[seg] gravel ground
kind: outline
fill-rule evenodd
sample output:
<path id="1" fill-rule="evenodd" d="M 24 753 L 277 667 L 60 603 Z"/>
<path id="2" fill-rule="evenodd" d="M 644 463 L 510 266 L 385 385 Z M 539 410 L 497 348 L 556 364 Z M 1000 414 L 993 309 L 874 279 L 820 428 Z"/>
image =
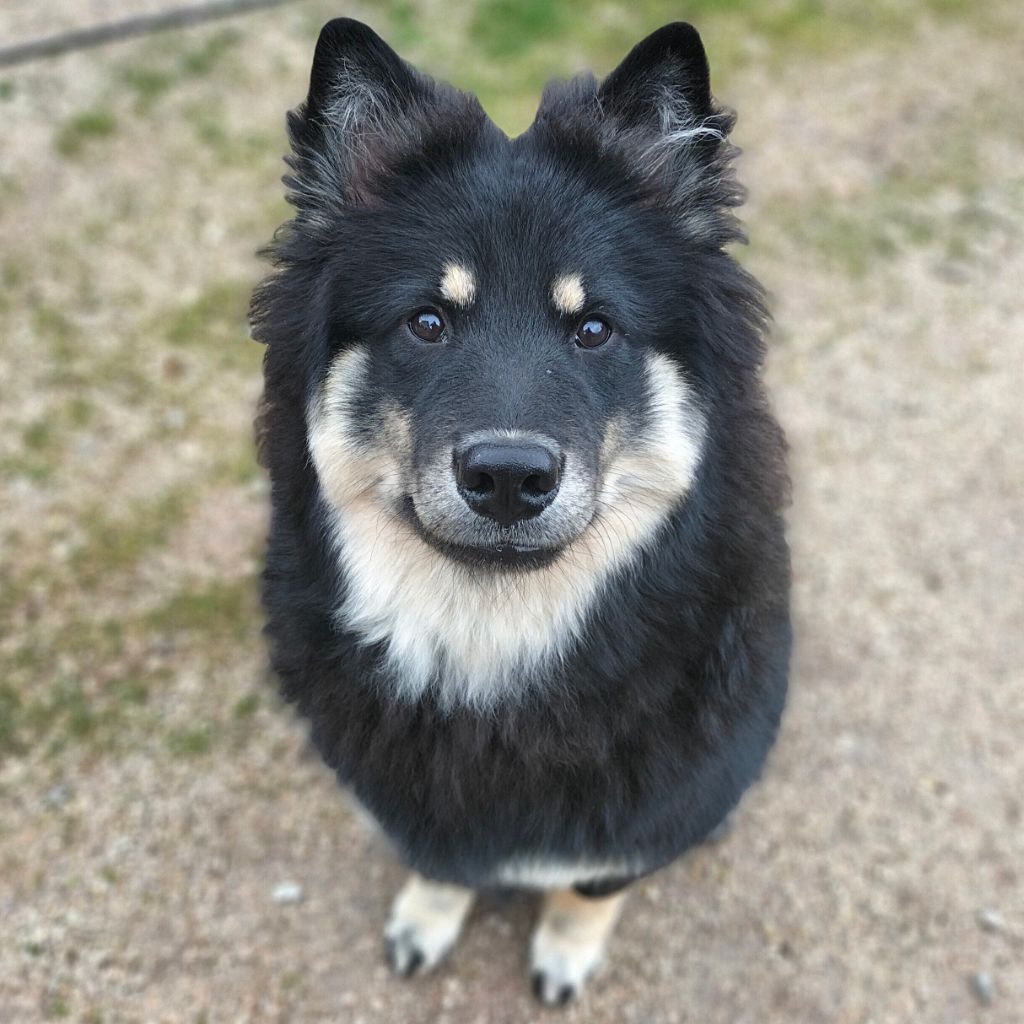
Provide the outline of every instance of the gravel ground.
<path id="1" fill-rule="evenodd" d="M 267 498 L 249 450 L 260 353 L 242 340 L 245 293 L 262 270 L 250 254 L 284 215 L 278 188 L 281 112 L 300 96 L 323 3 L 300 3 L 286 11 L 26 68 L 0 79 L 0 274 L 0 921 L 0 1021 L 509 1023 L 548 1019 L 530 1000 L 524 952 L 535 905 L 526 897 L 488 898 L 474 912 L 464 942 L 436 976 L 408 983 L 391 980 L 381 960 L 380 926 L 403 871 L 355 820 L 266 685 L 254 589 Z M 868 28 L 842 4 L 828 5 L 838 27 L 780 39 L 759 28 L 738 48 L 725 37 L 744 21 L 708 21 L 731 55 L 719 92 L 739 108 L 752 247 L 741 256 L 770 288 L 777 319 L 768 378 L 792 445 L 796 645 L 791 706 L 765 780 L 744 801 L 730 834 L 637 887 L 612 945 L 610 965 L 564 1021 L 650 1024 L 740 1022 L 1016 1022 L 1024 1019 L 1024 585 L 1024 376 L 1024 118 L 1024 34 L 1013 4 L 990 3 Z M 387 16 L 405 50 L 465 83 L 485 74 L 455 63 L 469 17 L 454 14 L 439 33 L 432 3 L 411 27 L 402 7 Z M 643 31 L 628 13 L 600 6 L 588 51 L 603 66 Z M 0 15 L 4 40 L 39 31 L 38 5 L 15 0 Z M 68 3 L 67 24 L 144 5 Z M 514 119 L 526 99 L 484 95 Z M 664 13 L 651 3 L 635 16 L 649 29 Z"/>

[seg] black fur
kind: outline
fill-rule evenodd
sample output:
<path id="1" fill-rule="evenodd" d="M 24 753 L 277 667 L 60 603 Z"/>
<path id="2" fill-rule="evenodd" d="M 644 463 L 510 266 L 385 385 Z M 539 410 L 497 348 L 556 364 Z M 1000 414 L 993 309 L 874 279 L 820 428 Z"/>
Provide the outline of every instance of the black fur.
<path id="1" fill-rule="evenodd" d="M 784 444 L 759 380 L 766 315 L 759 287 L 722 248 L 740 235 L 730 211 L 741 198 L 729 168 L 731 115 L 713 104 L 700 39 L 690 26 L 670 25 L 639 45 L 602 85 L 587 77 L 547 88 L 533 128 L 511 141 L 487 120 L 475 100 L 415 73 L 363 25 L 338 20 L 322 33 L 307 102 L 290 116 L 293 219 L 270 249 L 277 271 L 258 289 L 252 305 L 256 336 L 266 342 L 264 402 L 258 424 L 262 458 L 271 476 L 273 513 L 264 587 L 273 662 L 284 694 L 309 720 L 321 755 L 379 820 L 410 865 L 429 877 L 471 885 L 486 883 L 496 863 L 517 855 L 628 859 L 653 871 L 708 835 L 759 773 L 783 710 L 790 643 L 788 558 L 781 511 L 785 501 Z M 582 637 L 529 700 L 501 702 L 487 712 L 441 707 L 432 691 L 413 703 L 393 696 L 381 645 L 366 645 L 334 617 L 346 585 L 327 540 L 326 513 L 307 451 L 305 411 L 335 352 L 373 338 L 375 365 L 365 416 L 372 431 L 373 404 L 384 392 L 440 430 L 498 404 L 520 424 L 534 425 L 565 407 L 564 441 L 584 443 L 615 411 L 638 404 L 642 381 L 626 345 L 583 368 L 549 352 L 552 327 L 519 306 L 571 258 L 599 292 L 612 297 L 631 346 L 665 352 L 688 375 L 707 417 L 705 448 L 695 484 L 650 545 L 605 588 Z M 403 311 L 416 308 L 447 253 L 471 255 L 498 293 L 486 312 L 460 326 L 466 338 L 516 335 L 517 356 L 501 361 L 469 345 L 440 369 L 396 334 Z M 566 376 L 561 390 L 538 399 L 538 367 Z M 468 375 L 485 394 L 476 412 L 460 404 Z M 683 140 L 670 134 L 688 126 L 708 129 Z M 345 107 L 353 88 L 363 99 Z"/>

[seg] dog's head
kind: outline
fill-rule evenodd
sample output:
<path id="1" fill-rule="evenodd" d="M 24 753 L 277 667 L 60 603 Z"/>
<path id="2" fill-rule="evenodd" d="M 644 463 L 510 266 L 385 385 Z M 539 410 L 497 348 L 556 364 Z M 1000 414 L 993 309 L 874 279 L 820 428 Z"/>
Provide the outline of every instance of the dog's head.
<path id="1" fill-rule="evenodd" d="M 317 46 L 307 103 L 291 114 L 290 198 L 298 213 L 273 250 L 280 269 L 255 296 L 256 336 L 268 341 L 268 398 L 301 402 L 320 493 L 337 517 L 352 578 L 378 573 L 400 558 L 417 559 L 428 582 L 440 564 L 458 566 L 467 579 L 541 573 L 564 581 L 569 564 L 589 579 L 633 554 L 685 498 L 700 463 L 719 387 L 760 360 L 758 295 L 722 248 L 740 235 L 730 211 L 741 198 L 729 168 L 731 115 L 714 104 L 700 36 L 688 24 L 668 25 L 639 44 L 603 83 L 586 76 L 547 87 L 532 128 L 510 140 L 489 121 L 474 98 L 415 72 L 366 26 L 344 19 L 326 25 Z"/>

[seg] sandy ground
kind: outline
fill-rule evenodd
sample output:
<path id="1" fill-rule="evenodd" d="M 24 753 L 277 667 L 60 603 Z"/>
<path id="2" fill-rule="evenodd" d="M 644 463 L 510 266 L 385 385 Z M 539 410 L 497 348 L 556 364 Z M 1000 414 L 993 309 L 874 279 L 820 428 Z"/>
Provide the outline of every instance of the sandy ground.
<path id="1" fill-rule="evenodd" d="M 250 254 L 284 212 L 276 195 L 281 112 L 300 95 L 320 5 L 299 4 L 292 13 L 250 18 L 213 64 L 188 56 L 217 29 L 67 59 L 8 75 L 0 155 L 3 303 L 0 307 L 0 716 L 0 1021 L 511 1023 L 548 1019 L 529 997 L 524 952 L 535 905 L 528 898 L 486 899 L 473 914 L 464 942 L 436 976 L 408 983 L 390 979 L 381 959 L 380 926 L 403 872 L 347 812 L 329 775 L 306 753 L 302 729 L 268 697 L 253 592 L 266 498 L 247 440 L 260 354 L 244 345 L 240 302 L 261 270 Z M 650 1024 L 1012 1022 L 1024 1020 L 1024 500 L 1024 177 L 1024 39 L 1009 6 L 990 5 L 984 18 L 925 18 L 899 37 L 738 65 L 724 96 L 740 109 L 752 248 L 742 256 L 770 288 L 777 319 L 768 377 L 792 446 L 796 644 L 791 705 L 765 780 L 744 800 L 730 835 L 636 887 L 604 972 L 564 1021 Z M 3 39 L 38 31 L 39 19 L 19 0 L 0 13 Z M 138 69 L 168 69 L 195 70 L 178 91 L 147 87 Z M 284 882 L 302 887 L 298 902 L 274 900 Z M 81 111 L 109 110 L 110 120 L 76 121 Z M 80 4 L 84 16 L 120 5 Z"/>

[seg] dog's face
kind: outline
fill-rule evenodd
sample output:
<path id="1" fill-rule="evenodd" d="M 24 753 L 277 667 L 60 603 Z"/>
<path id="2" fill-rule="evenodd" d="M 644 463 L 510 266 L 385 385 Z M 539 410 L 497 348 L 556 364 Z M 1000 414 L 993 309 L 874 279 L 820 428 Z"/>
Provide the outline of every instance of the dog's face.
<path id="1" fill-rule="evenodd" d="M 275 373 L 303 397 L 310 452 L 322 495 L 333 512 L 351 589 L 347 618 L 369 636 L 402 646 L 384 602 L 412 590 L 457 617 L 459 601 L 480 600 L 507 579 L 535 581 L 518 589 L 527 611 L 572 631 L 601 579 L 632 556 L 684 500 L 699 466 L 709 419 L 714 342 L 703 324 L 721 295 L 707 282 L 731 263 L 720 250 L 737 232 L 725 209 L 738 202 L 724 139 L 733 121 L 712 102 L 703 48 L 689 26 L 670 26 L 641 43 L 599 87 L 591 78 L 548 88 L 532 129 L 511 141 L 489 122 L 473 98 L 420 76 L 364 26 L 344 20 L 327 25 L 318 44 L 307 103 L 289 119 L 294 151 L 289 182 L 298 215 L 276 251 L 283 269 L 255 299 L 256 326 L 271 321 L 268 391 Z M 290 358 L 273 350 L 289 334 Z M 484 637 L 482 659 L 496 655 Z"/>
<path id="2" fill-rule="evenodd" d="M 317 465 L 339 507 L 362 497 L 403 518 L 421 539 L 443 555 L 486 571 L 526 570 L 551 563 L 618 503 L 667 505 L 683 492 L 693 471 L 703 427 L 699 402 L 681 372 L 648 344 L 651 323 L 672 321 L 673 309 L 659 309 L 668 294 L 650 257 L 657 244 L 635 220 L 616 216 L 613 200 L 551 161 L 529 137 L 513 143 L 489 141 L 454 174 L 426 166 L 409 188 L 360 216 L 359 244 L 337 254 L 327 277 L 340 301 L 331 319 L 332 341 L 325 381 L 316 395 L 312 439 Z"/>

